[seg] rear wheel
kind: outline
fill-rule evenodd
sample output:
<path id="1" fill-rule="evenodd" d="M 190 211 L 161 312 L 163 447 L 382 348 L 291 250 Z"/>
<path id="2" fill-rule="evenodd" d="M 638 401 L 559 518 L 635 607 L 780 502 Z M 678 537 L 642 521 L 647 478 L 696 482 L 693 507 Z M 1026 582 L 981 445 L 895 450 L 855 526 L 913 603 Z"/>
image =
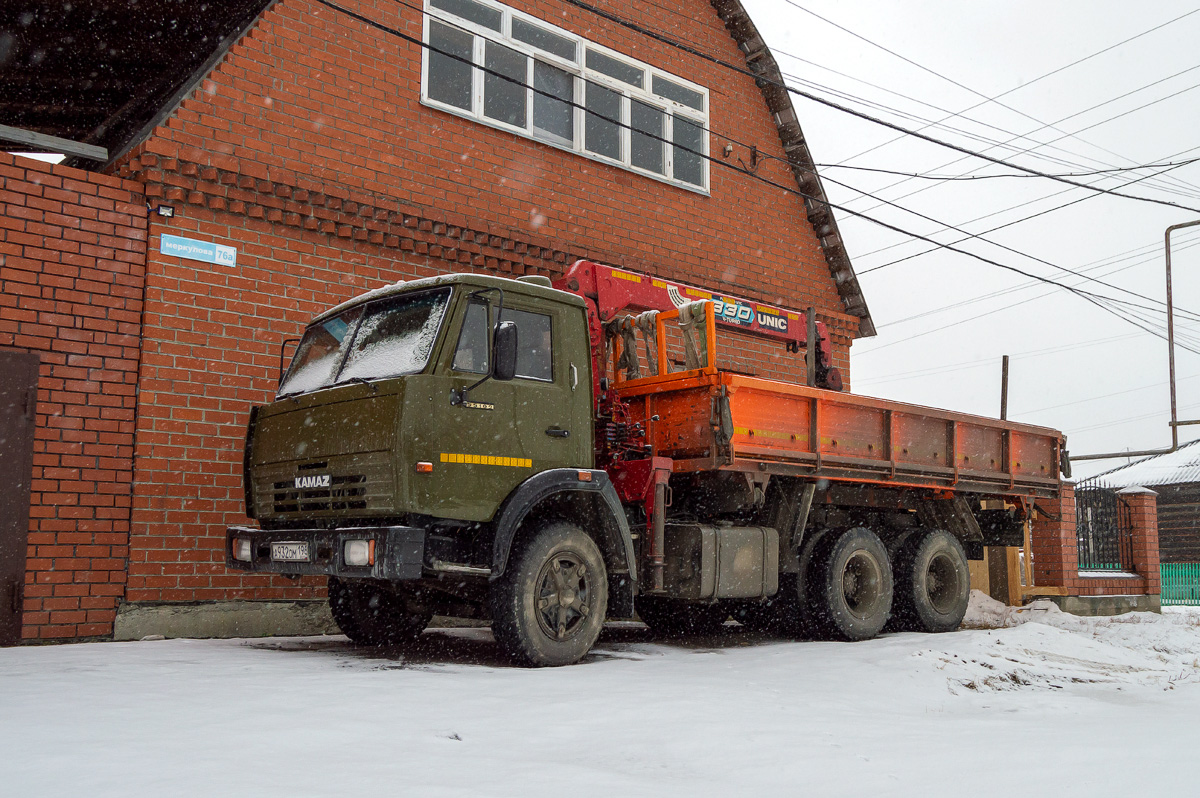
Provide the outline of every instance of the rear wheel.
<path id="1" fill-rule="evenodd" d="M 668 637 L 714 634 L 720 632 L 729 614 L 729 610 L 719 604 L 697 604 L 654 596 L 639 596 L 636 600 L 636 609 L 639 617 L 656 634 Z"/>
<path id="2" fill-rule="evenodd" d="M 331 613 L 340 630 L 356 644 L 376 646 L 399 645 L 417 640 L 432 618 L 432 611 L 410 609 L 403 596 L 382 586 L 366 582 L 345 582 L 335 577 L 330 577 L 328 591 Z"/>
<path id="3" fill-rule="evenodd" d="M 493 633 L 504 652 L 518 664 L 535 667 L 564 665 L 576 662 L 588 652 L 600 634 L 607 611 L 607 579 L 603 559 L 595 542 L 577 526 L 563 522 L 555 522 L 544 527 L 512 552 L 506 571 L 493 586 Z"/>
<path id="4" fill-rule="evenodd" d="M 965 614 L 969 601 L 970 581 L 967 557 L 959 539 L 941 529 L 914 533 L 898 548 L 894 562 L 895 585 L 894 626 L 898 629 L 938 633 L 952 631 L 958 628 Z"/>
<path id="5" fill-rule="evenodd" d="M 823 538 L 813 553 L 813 561 L 806 576 L 805 583 L 808 612 L 818 631 L 839 639 L 853 641 L 869 639 L 881 631 L 888 620 L 893 597 L 893 577 L 886 549 L 877 535 L 862 526 L 839 532 L 832 532 Z"/>

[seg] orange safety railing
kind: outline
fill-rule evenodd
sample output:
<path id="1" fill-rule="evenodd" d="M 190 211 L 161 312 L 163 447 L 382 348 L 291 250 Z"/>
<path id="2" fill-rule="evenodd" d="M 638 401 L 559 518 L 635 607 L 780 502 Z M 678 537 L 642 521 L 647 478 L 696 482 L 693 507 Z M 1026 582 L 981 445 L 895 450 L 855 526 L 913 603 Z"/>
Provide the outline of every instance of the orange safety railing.
<path id="1" fill-rule="evenodd" d="M 626 378 L 622 369 L 617 366 L 624 351 L 624 342 L 621 335 L 614 336 L 612 359 L 612 366 L 616 385 L 630 387 L 668 379 L 672 380 L 703 375 L 713 375 L 717 373 L 716 360 L 716 327 L 714 305 L 713 301 L 702 301 L 705 313 L 704 326 L 705 332 L 703 366 L 696 368 L 670 372 L 666 331 L 666 322 L 681 318 L 680 308 L 675 308 L 668 311 L 659 311 L 655 316 L 656 338 L 657 374 L 631 379 Z M 681 332 L 686 336 L 692 334 L 681 326 Z"/>

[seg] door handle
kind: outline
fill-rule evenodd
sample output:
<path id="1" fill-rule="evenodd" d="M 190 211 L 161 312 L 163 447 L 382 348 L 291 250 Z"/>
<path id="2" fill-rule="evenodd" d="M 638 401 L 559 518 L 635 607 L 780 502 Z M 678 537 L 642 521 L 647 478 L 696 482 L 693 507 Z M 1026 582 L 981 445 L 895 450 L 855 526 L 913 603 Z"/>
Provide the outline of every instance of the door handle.
<path id="1" fill-rule="evenodd" d="M 545 434 L 551 437 L 565 438 L 569 437 L 571 431 L 555 426 L 545 429 Z"/>

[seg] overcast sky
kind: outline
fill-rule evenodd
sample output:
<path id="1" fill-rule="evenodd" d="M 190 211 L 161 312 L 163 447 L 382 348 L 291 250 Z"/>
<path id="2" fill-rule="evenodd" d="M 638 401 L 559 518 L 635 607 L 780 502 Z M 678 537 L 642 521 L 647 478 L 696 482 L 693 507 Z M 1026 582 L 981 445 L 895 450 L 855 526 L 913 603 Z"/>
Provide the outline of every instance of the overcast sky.
<path id="1" fill-rule="evenodd" d="M 962 111 L 924 133 L 1037 170 L 1064 174 L 1200 158 L 1200 16 L 1194 3 L 1157 0 L 1153 3 L 924 0 L 743 0 L 791 84 L 915 130 Z M 931 247 L 840 211 L 838 220 L 879 334 L 852 346 L 854 392 L 993 416 L 999 413 L 1001 356 L 1011 355 L 1009 418 L 1064 430 L 1073 454 L 1165 447 L 1170 443 L 1166 342 L 1068 292 L 944 249 L 893 263 Z M 1042 178 L 1003 178 L 950 182 L 901 177 L 839 168 L 821 169 L 830 201 L 948 244 L 965 236 L 836 184 L 836 180 L 975 234 L 1078 199 L 1068 207 L 984 236 L 1022 254 L 974 239 L 960 247 L 1027 272 L 1145 307 L 1118 306 L 1165 335 L 1163 235 L 1167 226 L 1200 218 L 1200 162 L 1131 184 L 1125 191 L 1195 208 L 1187 210 L 1105 195 Z M 795 96 L 793 100 L 816 162 L 939 175 L 1000 175 L 1013 171 L 915 139 L 853 117 Z M 1200 227 L 1173 235 L 1176 329 L 1180 342 L 1200 351 Z M 1180 420 L 1200 417 L 1200 355 L 1177 348 Z M 1161 168 L 1071 178 L 1111 189 L 1154 173 Z M 1076 468 L 1084 474 L 1122 464 L 1116 460 Z M 1110 287 L 1070 275 L 1055 265 L 1104 280 Z M 1200 427 L 1184 427 L 1181 441 L 1200 437 Z"/>

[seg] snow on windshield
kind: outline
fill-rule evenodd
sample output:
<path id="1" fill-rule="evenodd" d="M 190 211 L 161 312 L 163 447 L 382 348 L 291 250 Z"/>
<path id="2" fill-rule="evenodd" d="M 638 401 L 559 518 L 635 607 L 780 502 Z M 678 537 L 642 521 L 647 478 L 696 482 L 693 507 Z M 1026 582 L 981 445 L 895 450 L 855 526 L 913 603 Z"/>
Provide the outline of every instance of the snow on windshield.
<path id="1" fill-rule="evenodd" d="M 280 396 L 311 391 L 331 384 L 351 338 L 353 331 L 362 312 L 361 308 L 356 308 L 309 328 L 302 339 L 287 375 L 277 392 Z"/>
<path id="2" fill-rule="evenodd" d="M 433 347 L 447 303 L 449 291 L 437 291 L 383 303 L 371 309 L 361 323 L 345 365 L 338 378 L 338 383 L 357 378 L 371 379 L 415 373 L 424 368 Z"/>

